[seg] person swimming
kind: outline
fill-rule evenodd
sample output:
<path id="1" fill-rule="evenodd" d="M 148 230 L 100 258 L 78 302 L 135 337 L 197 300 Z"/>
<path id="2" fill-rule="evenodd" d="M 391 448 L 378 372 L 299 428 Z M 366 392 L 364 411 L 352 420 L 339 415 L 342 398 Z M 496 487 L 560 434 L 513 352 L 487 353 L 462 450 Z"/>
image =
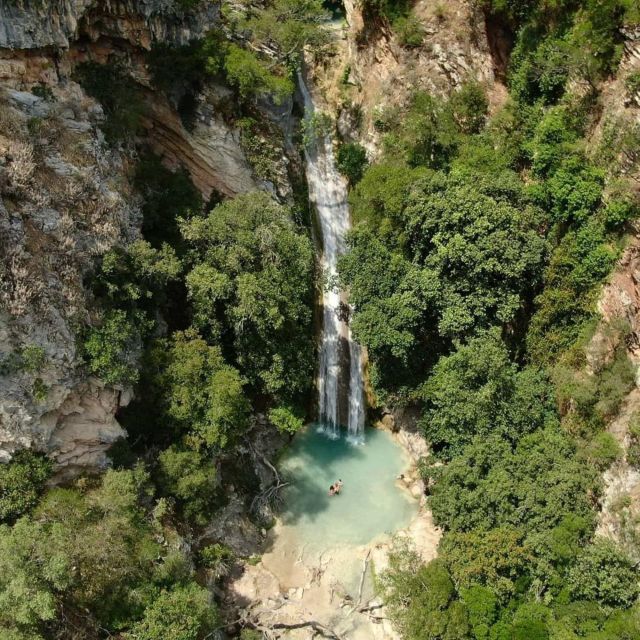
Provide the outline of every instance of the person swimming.
<path id="1" fill-rule="evenodd" d="M 339 494 L 341 489 L 343 485 L 343 483 L 341 479 L 340 479 L 330 486 L 329 491 L 329 495 L 332 496 Z"/>

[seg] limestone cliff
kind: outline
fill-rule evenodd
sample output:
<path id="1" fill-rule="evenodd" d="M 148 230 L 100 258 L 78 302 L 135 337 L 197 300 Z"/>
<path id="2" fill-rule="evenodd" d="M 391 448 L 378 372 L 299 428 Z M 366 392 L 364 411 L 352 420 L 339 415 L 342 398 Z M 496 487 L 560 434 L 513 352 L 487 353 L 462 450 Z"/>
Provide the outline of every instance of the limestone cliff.
<path id="1" fill-rule="evenodd" d="M 621 319 L 628 323 L 629 332 L 626 338 L 627 353 L 636 370 L 636 385 L 624 399 L 618 414 L 607 427 L 620 446 L 624 455 L 604 473 L 604 488 L 598 533 L 615 539 L 623 545 L 631 556 L 640 561 L 640 540 L 635 532 L 640 521 L 640 470 L 629 462 L 628 451 L 632 441 L 630 425 L 640 412 L 640 281 L 640 230 L 637 220 L 629 230 L 624 251 L 614 271 L 603 288 L 598 304 L 601 320 L 587 350 L 588 371 L 598 367 L 598 359 L 611 358 L 617 344 L 616 334 L 606 329 L 612 322 Z M 617 74 L 604 87 L 602 95 L 602 114 L 590 140 L 592 152 L 597 153 L 602 144 L 615 147 L 618 135 L 640 125 L 640 95 L 629 96 L 624 84 L 625 78 L 631 73 L 640 70 L 640 30 L 625 32 L 624 54 Z M 629 179 L 632 184 L 640 185 L 640 157 L 637 149 L 625 149 L 611 162 L 611 170 Z"/>
<path id="2" fill-rule="evenodd" d="M 363 18 L 359 3 L 355 0 L 344 0 L 347 28 L 337 48 L 335 57 L 316 71 L 316 82 L 337 113 L 340 132 L 344 137 L 357 138 L 368 150 L 371 156 L 377 156 L 381 136 L 375 126 L 376 119 L 384 108 L 404 105 L 413 91 L 422 90 L 438 95 L 447 95 L 466 80 L 472 79 L 485 83 L 493 104 L 500 103 L 506 91 L 495 77 L 493 60 L 487 37 L 483 14 L 469 0 L 455 0 L 445 3 L 436 3 L 425 0 L 417 1 L 412 11 L 422 28 L 423 40 L 419 46 L 406 47 L 401 44 L 396 34 L 383 24 L 373 26 Z"/>
<path id="3" fill-rule="evenodd" d="M 104 117 L 101 107 L 74 80 L 74 70 L 79 62 L 117 59 L 138 82 L 147 107 L 140 141 L 158 153 L 170 168 L 184 166 L 207 200 L 214 189 L 227 196 L 265 186 L 252 170 L 240 143 L 240 133 L 227 124 L 218 106 L 224 88 L 209 86 L 197 99 L 194 128 L 187 132 L 172 102 L 152 86 L 145 63 L 145 52 L 155 43 L 183 44 L 206 33 L 218 19 L 217 4 L 208 2 L 187 14 L 173 0 L 57 0 L 18 0 L 0 3 L 0 461 L 7 461 L 18 448 L 28 447 L 49 453 L 62 473 L 73 473 L 80 468 L 99 468 L 106 464 L 105 449 L 124 433 L 114 416 L 131 396 L 131 389 L 106 387 L 101 381 L 88 376 L 77 346 L 81 326 L 95 322 L 83 280 L 99 255 L 117 245 L 125 245 L 140 236 L 139 198 L 131 184 L 132 158 L 128 151 L 106 146 L 100 125 Z"/>

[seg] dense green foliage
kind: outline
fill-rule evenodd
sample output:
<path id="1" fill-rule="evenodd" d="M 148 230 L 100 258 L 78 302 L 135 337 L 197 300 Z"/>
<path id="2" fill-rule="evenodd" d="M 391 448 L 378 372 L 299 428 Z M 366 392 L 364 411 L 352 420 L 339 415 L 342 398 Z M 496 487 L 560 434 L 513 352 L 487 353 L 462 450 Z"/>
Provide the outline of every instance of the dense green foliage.
<path id="1" fill-rule="evenodd" d="M 174 333 L 170 341 L 158 341 L 154 346 L 159 372 L 156 382 L 166 403 L 166 415 L 174 421 L 177 431 L 189 430 L 192 435 L 196 435 L 207 447 L 224 448 L 237 432 L 241 433 L 248 425 L 249 404 L 243 392 L 243 381 L 236 369 L 225 363 L 219 348 L 206 343 L 194 329 Z"/>
<path id="2" fill-rule="evenodd" d="M 434 521 L 444 531 L 437 560 L 425 564 L 401 542 L 377 581 L 391 617 L 406 640 L 634 640 L 640 636 L 639 567 L 614 543 L 594 535 L 602 472 L 623 454 L 616 440 L 605 430 L 636 381 L 627 353 L 628 328 L 623 322 L 597 323 L 595 304 L 601 285 L 618 258 L 626 225 L 639 214 L 637 193 L 627 183 L 628 167 L 639 161 L 640 128 L 602 122 L 602 147 L 594 150 L 588 139 L 597 122 L 600 83 L 615 71 L 622 51 L 621 25 L 640 22 L 636 0 L 479 0 L 478 4 L 514 38 L 507 75 L 509 101 L 491 114 L 483 85 L 468 80 L 446 99 L 417 90 L 405 106 L 382 109 L 373 123 L 383 139 L 381 161 L 369 166 L 363 146 L 341 143 L 335 160 L 349 182 L 354 229 L 339 267 L 341 284 L 350 290 L 353 335 L 368 349 L 370 378 L 377 405 L 413 403 L 422 411 L 419 425 L 433 452 L 421 465 Z M 88 372 L 112 387 L 136 386 L 136 399 L 119 416 L 131 437 L 111 450 L 116 470 L 45 492 L 52 465 L 27 451 L 0 468 L 0 636 L 10 639 L 122 637 L 132 640 L 202 640 L 213 637 L 220 622 L 208 588 L 229 574 L 236 555 L 219 541 L 194 542 L 193 558 L 183 551 L 216 516 L 229 485 L 255 493 L 258 482 L 235 448 L 247 448 L 258 411 L 280 434 L 291 435 L 302 427 L 313 375 L 314 260 L 307 220 L 300 211 L 258 192 L 224 200 L 215 193 L 207 208 L 184 170 L 172 171 L 142 148 L 132 178 L 142 200 L 143 239 L 100 255 L 87 279 L 95 303 L 80 341 Z M 206 81 L 226 86 L 212 107 L 237 128 L 258 176 L 271 181 L 279 152 L 266 149 L 259 105 L 283 105 L 291 96 L 302 49 L 321 51 L 328 41 L 323 3 L 318 0 L 223 1 L 222 27 L 184 46 L 155 45 L 146 60 L 152 78 L 191 130 Z M 145 116 L 144 91 L 120 65 L 84 63 L 75 76 L 104 109 L 103 131 L 110 144 L 134 145 Z M 426 35 L 408 0 L 362 0 L 366 34 L 391 28 L 403 48 L 423 47 Z M 34 343 L 4 358 L 1 370 L 37 375 L 48 366 L 45 351 Z M 637 415 L 631 421 L 627 461 L 640 469 L 640 427 Z M 302 139 L 333 132 L 333 120 L 326 115 L 310 120 Z M 623 79 L 630 98 L 640 86 L 636 72 Z M 47 389 L 39 377 L 33 400 L 46 398 Z M 196 2 L 182 0 L 180 10 L 190 11 Z M 240 638 L 258 637 L 246 628 Z"/>
<path id="3" fill-rule="evenodd" d="M 84 345 L 89 371 L 111 385 L 129 385 L 135 383 L 139 377 L 136 365 L 136 358 L 141 346 L 141 336 L 137 325 L 144 321 L 138 313 L 131 321 L 123 310 L 114 310 L 106 313 L 101 325 L 90 329 Z"/>
<path id="4" fill-rule="evenodd" d="M 110 453 L 115 468 L 100 479 L 84 478 L 64 489 L 43 490 L 52 465 L 37 456 L 22 452 L 0 470 L 0 523 L 0 608 L 0 635 L 11 639 L 120 637 L 135 640 L 202 640 L 215 636 L 219 621 L 210 586 L 228 576 L 236 556 L 218 542 L 199 548 L 195 540 L 226 500 L 224 487 L 232 483 L 248 500 L 261 488 L 252 467 L 237 459 L 237 445 L 248 439 L 257 411 L 263 412 L 275 430 L 290 435 L 303 425 L 313 379 L 313 336 L 314 258 L 306 212 L 278 204 L 262 192 L 224 201 L 215 191 L 207 207 L 184 169 L 173 170 L 140 143 L 148 94 L 119 63 L 88 63 L 78 66 L 76 77 L 105 112 L 101 126 L 108 144 L 124 146 L 130 151 L 132 182 L 141 198 L 142 238 L 99 255 L 86 279 L 94 304 L 78 337 L 88 372 L 113 388 L 135 387 L 135 400 L 118 416 L 131 437 L 115 444 Z M 189 130 L 196 126 L 197 109 L 207 82 L 227 87 L 212 99 L 214 109 L 231 124 L 252 123 L 243 129 L 243 145 L 248 134 L 260 139 L 268 129 L 254 126 L 263 115 L 259 106 L 288 101 L 293 91 L 293 74 L 305 45 L 321 49 L 330 40 L 324 26 L 326 15 L 320 0 L 277 1 L 265 3 L 223 3 L 223 27 L 183 46 L 154 45 L 146 59 L 154 87 L 162 91 Z M 35 375 L 48 366 L 43 349 L 30 345 L 2 360 L 2 370 Z M 38 401 L 48 391 L 40 378 L 33 400 Z M 195 2 L 180 2 L 180 10 L 192 11 Z M 273 180 L 270 172 L 256 165 L 256 173 Z"/>
<path id="5" fill-rule="evenodd" d="M 450 355 L 442 357 L 435 366 L 422 392 L 426 405 L 423 421 L 426 436 L 440 455 L 450 456 L 460 454 L 477 435 L 480 440 L 492 435 L 499 435 L 501 439 L 513 444 L 528 433 L 545 426 L 557 424 L 554 393 L 549 381 L 541 370 L 531 367 L 520 370 L 511 360 L 498 331 L 492 330 L 473 339 Z"/>
<path id="6" fill-rule="evenodd" d="M 488 103 L 481 86 L 470 82 L 444 100 L 418 91 L 404 107 L 381 110 L 374 123 L 384 140 L 382 161 L 367 168 L 350 196 L 355 225 L 348 252 L 339 265 L 341 281 L 351 292 L 353 333 L 368 349 L 371 378 L 379 404 L 414 403 L 422 409 L 421 427 L 433 453 L 421 463 L 434 520 L 444 531 L 438 559 L 426 565 L 402 543 L 378 581 L 394 622 L 406 640 L 538 640 L 635 638 L 640 632 L 638 569 L 618 546 L 594 536 L 601 472 L 621 456 L 620 445 L 603 427 L 617 415 L 634 382 L 634 368 L 627 357 L 628 327 L 616 320 L 598 324 L 595 308 L 600 287 L 620 254 L 625 227 L 640 211 L 617 158 L 623 156 L 626 168 L 637 161 L 635 134 L 628 127 L 613 135 L 613 123 L 598 150 L 585 140 L 597 120 L 600 82 L 616 69 L 621 53 L 620 25 L 639 20 L 637 3 L 614 0 L 578 2 L 492 1 L 481 3 L 502 28 L 513 29 L 514 44 L 507 75 L 510 100 L 488 119 Z M 409 15 L 400 3 L 366 2 L 368 13 L 393 22 Z M 628 456 L 637 465 L 640 436 L 634 422 Z M 636 90 L 632 75 L 626 82 L 630 94 Z"/>
<path id="7" fill-rule="evenodd" d="M 208 593 L 194 583 L 188 560 L 176 546 L 177 538 L 169 529 L 163 531 L 169 544 L 161 545 L 157 535 L 163 533 L 162 524 L 138 506 L 139 500 L 149 493 L 148 476 L 139 468 L 133 471 L 108 471 L 99 484 L 80 483 L 74 488 L 51 490 L 39 503 L 32 516 L 23 517 L 12 527 L 0 526 L 0 625 L 13 638 L 54 637 L 69 625 L 94 637 L 102 628 L 118 632 L 133 625 L 133 636 L 166 640 L 170 638 L 201 639 L 214 627 L 215 612 L 208 600 Z"/>
<path id="8" fill-rule="evenodd" d="M 296 226 L 288 209 L 273 202 L 265 193 L 251 193 L 218 205 L 208 216 L 193 218 L 183 226 L 184 237 L 193 248 L 194 265 L 186 278 L 189 295 L 194 307 L 195 324 L 209 336 L 222 339 L 233 351 L 235 363 L 255 390 L 295 401 L 308 389 L 313 367 L 311 335 L 313 251 L 310 240 Z"/>
<path id="9" fill-rule="evenodd" d="M 338 149 L 336 160 L 338 168 L 347 178 L 350 184 L 354 185 L 360 181 L 368 162 L 365 148 L 356 143 L 346 143 L 341 145 Z"/>
<path id="10" fill-rule="evenodd" d="M 33 453 L 27 450 L 16 452 L 10 463 L 0 465 L 0 522 L 12 522 L 19 517 L 29 512 L 36 504 L 51 470 L 51 463 L 42 456 Z"/>
<path id="11" fill-rule="evenodd" d="M 383 392 L 388 381 L 402 384 L 415 375 L 425 360 L 423 350 L 433 349 L 437 343 L 464 336 L 498 322 L 512 323 L 524 301 L 531 297 L 545 252 L 545 242 L 538 231 L 541 214 L 528 201 L 514 176 L 507 175 L 501 180 L 490 182 L 481 178 L 440 172 L 414 178 L 400 168 L 387 175 L 384 183 L 364 179 L 354 194 L 354 217 L 367 216 L 357 227 L 350 240 L 351 250 L 340 263 L 341 277 L 351 291 L 351 299 L 356 308 L 353 324 L 354 335 L 368 347 L 375 371 L 374 381 Z M 380 243 L 386 236 L 393 239 L 384 246 Z"/>

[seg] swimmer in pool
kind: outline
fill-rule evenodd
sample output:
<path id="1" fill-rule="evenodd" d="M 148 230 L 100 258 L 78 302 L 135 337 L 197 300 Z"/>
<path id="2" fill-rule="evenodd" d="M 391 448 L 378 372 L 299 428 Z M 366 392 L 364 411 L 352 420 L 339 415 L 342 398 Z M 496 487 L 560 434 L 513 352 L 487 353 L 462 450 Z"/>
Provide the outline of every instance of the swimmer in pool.
<path id="1" fill-rule="evenodd" d="M 332 496 L 336 494 L 337 493 L 335 485 L 331 485 L 329 489 L 329 496 Z"/>

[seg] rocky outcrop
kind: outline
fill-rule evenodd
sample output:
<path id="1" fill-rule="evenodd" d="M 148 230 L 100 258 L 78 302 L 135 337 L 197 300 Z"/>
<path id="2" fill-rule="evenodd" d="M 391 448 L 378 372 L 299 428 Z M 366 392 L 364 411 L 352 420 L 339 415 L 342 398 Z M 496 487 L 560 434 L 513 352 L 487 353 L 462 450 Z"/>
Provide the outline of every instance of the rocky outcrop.
<path id="1" fill-rule="evenodd" d="M 138 238 L 141 221 L 138 198 L 130 182 L 134 159 L 127 151 L 107 148 L 100 127 L 103 117 L 102 108 L 74 81 L 76 65 L 87 61 L 106 63 L 117 59 L 136 81 L 146 106 L 139 141 L 151 147 L 169 168 L 185 167 L 207 201 L 213 191 L 229 196 L 266 186 L 256 178 L 242 148 L 239 132 L 229 125 L 224 106 L 230 99 L 228 90 L 210 84 L 198 95 L 193 127 L 187 130 L 171 100 L 153 87 L 144 55 L 155 43 L 184 44 L 205 34 L 219 19 L 219 4 L 205 1 L 185 12 L 183 3 L 172 0 L 15 0 L 0 3 L 0 460 L 7 461 L 15 450 L 25 447 L 47 452 L 57 464 L 61 475 L 76 473 L 81 468 L 100 468 L 106 464 L 105 450 L 124 433 L 114 416 L 130 397 L 130 390 L 107 388 L 99 381 L 88 377 L 78 345 L 81 327 L 96 321 L 83 280 L 100 255 L 117 245 L 124 245 Z"/>
<path id="2" fill-rule="evenodd" d="M 195 125 L 192 131 L 186 130 L 177 114 L 162 96 L 158 96 L 148 101 L 149 111 L 144 123 L 147 129 L 146 139 L 157 154 L 163 157 L 165 163 L 171 168 L 183 167 L 187 169 L 195 186 L 202 192 L 206 201 L 214 190 L 224 195 L 231 196 L 257 189 L 258 185 L 253 176 L 252 170 L 241 147 L 239 132 L 226 124 L 217 110 L 215 105 L 220 98 L 219 94 L 226 90 L 219 88 L 210 88 L 200 101 L 195 120 Z"/>
<path id="3" fill-rule="evenodd" d="M 501 103 L 505 92 L 495 80 L 493 62 L 486 34 L 483 15 L 471 1 L 459 0 L 442 3 L 420 0 L 414 4 L 412 11 L 423 29 L 424 37 L 421 45 L 413 47 L 402 46 L 397 37 L 384 23 L 373 26 L 364 19 L 358 1 L 345 0 L 348 28 L 338 48 L 336 57 L 317 70 L 316 82 L 332 107 L 338 114 L 338 122 L 343 136 L 357 138 L 365 145 L 372 156 L 378 153 L 380 135 L 374 124 L 383 109 L 403 106 L 413 91 L 422 90 L 438 95 L 447 95 L 470 78 L 486 84 L 492 104 Z"/>
<path id="4" fill-rule="evenodd" d="M 176 0 L 10 0 L 0 3 L 0 48 L 21 49 L 68 48 L 82 35 L 95 40 L 101 37 L 121 38 L 148 49 L 153 41 L 184 44 L 195 38 L 201 37 L 215 22 L 218 16 L 217 3 L 203 2 L 193 11 L 186 12 Z"/>
<path id="5" fill-rule="evenodd" d="M 124 433 L 113 417 L 121 401 L 121 391 L 105 388 L 99 381 L 87 380 L 77 345 L 78 329 L 88 318 L 87 296 L 82 279 L 96 257 L 115 245 L 135 239 L 139 222 L 138 204 L 126 177 L 126 159 L 116 151 L 105 149 L 98 125 L 102 109 L 71 81 L 64 87 L 52 87 L 47 98 L 9 88 L 0 93 L 0 348 L 0 458 L 5 460 L 18 448 L 27 447 L 49 452 L 59 466 L 104 466 L 104 449 Z"/>
<path id="6" fill-rule="evenodd" d="M 623 455 L 603 474 L 604 490 L 601 499 L 601 510 L 597 533 L 618 541 L 636 561 L 640 560 L 640 539 L 636 533 L 640 519 L 640 472 L 627 460 L 627 451 L 631 442 L 629 428 L 635 416 L 640 415 L 640 376 L 636 373 L 636 385 L 624 400 L 617 415 L 606 428 L 619 444 Z M 619 333 L 608 330 L 612 323 L 622 320 L 628 328 L 626 338 L 627 354 L 640 373 L 640 229 L 636 220 L 628 229 L 627 245 L 614 271 L 605 285 L 598 302 L 601 321 L 587 349 L 588 370 L 597 370 L 603 361 L 610 360 L 619 341 Z M 612 130 L 620 135 L 632 127 L 640 125 L 640 99 L 629 99 L 625 81 L 628 74 L 640 70 L 640 29 L 625 31 L 624 54 L 617 74 L 606 83 L 602 92 L 602 115 L 590 141 L 591 153 L 598 153 L 605 134 L 611 135 Z M 628 154 L 623 153 L 611 163 L 612 172 L 640 190 L 640 164 L 636 153 Z M 605 145 L 614 144 L 608 140 Z"/>

